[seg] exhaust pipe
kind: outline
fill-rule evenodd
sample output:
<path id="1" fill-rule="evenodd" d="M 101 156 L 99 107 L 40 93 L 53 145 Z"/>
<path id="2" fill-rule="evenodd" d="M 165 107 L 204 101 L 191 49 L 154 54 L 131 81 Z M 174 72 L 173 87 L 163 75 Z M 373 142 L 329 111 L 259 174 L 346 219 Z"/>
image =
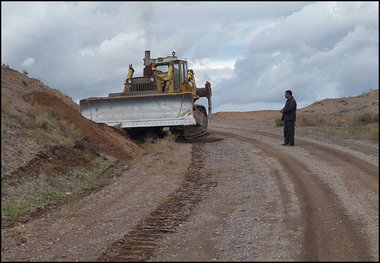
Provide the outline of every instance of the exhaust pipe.
<path id="1" fill-rule="evenodd" d="M 148 50 L 146 50 L 145 53 L 144 65 L 147 66 L 151 65 L 150 64 L 150 51 Z"/>
<path id="2" fill-rule="evenodd" d="M 145 66 L 143 72 L 144 77 L 148 77 L 152 75 L 153 75 L 153 74 L 150 63 L 150 51 L 148 50 L 145 51 L 144 66 Z"/>

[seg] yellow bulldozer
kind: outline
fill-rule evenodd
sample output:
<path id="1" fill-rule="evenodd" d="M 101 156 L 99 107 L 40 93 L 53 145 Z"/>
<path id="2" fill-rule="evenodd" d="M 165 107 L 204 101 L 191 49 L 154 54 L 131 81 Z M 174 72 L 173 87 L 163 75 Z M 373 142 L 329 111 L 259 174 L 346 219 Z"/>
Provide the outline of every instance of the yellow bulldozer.
<path id="1" fill-rule="evenodd" d="M 150 59 L 150 51 L 145 51 L 143 77 L 133 77 L 134 70 L 132 65 L 129 65 L 129 70 L 124 84 L 124 88 L 123 92 L 117 93 L 109 93 L 108 97 L 93 97 L 80 100 L 81 114 L 91 120 L 100 123 L 104 123 L 110 126 L 120 125 L 129 134 L 143 133 L 148 131 L 162 132 L 163 128 L 168 128 L 173 132 L 187 139 L 196 137 L 205 134 L 211 114 L 211 85 L 207 80 L 205 87 L 197 88 L 193 70 L 188 69 L 187 60 L 178 58 L 174 51 L 171 56 Z M 195 104 L 195 101 L 202 97 L 207 98 L 208 104 L 208 113 L 204 106 Z"/>

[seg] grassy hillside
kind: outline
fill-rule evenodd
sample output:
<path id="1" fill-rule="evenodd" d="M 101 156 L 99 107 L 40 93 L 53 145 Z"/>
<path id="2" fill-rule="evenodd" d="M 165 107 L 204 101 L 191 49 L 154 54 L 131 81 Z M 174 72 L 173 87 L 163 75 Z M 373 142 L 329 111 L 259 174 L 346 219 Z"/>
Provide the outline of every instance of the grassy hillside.
<path id="1" fill-rule="evenodd" d="M 354 97 L 322 100 L 304 108 L 297 110 L 297 116 L 296 127 L 308 127 L 317 131 L 333 136 L 337 136 L 349 139 L 367 140 L 374 142 L 378 142 L 379 136 L 379 89 Z M 279 110 L 268 110 L 264 111 L 238 112 L 220 112 L 213 114 L 211 121 L 247 123 L 256 126 L 264 125 L 269 126 L 282 126 L 284 122 L 280 120 L 282 115 Z"/>
<path id="2" fill-rule="evenodd" d="M 335 99 L 327 99 L 320 101 L 314 103 L 300 110 L 300 112 L 307 113 L 313 113 L 335 115 L 356 115 L 366 113 L 378 113 L 379 109 L 379 91 L 378 89 L 363 94 L 359 96 L 353 97 L 346 97 Z"/>
<path id="3" fill-rule="evenodd" d="M 379 89 L 354 97 L 347 97 L 335 99 L 327 99 L 313 103 L 313 104 L 304 108 L 299 111 L 299 117 L 297 121 L 299 126 L 314 127 L 318 130 L 333 136 L 339 136 L 344 138 L 368 140 L 374 142 L 378 142 L 379 136 Z"/>

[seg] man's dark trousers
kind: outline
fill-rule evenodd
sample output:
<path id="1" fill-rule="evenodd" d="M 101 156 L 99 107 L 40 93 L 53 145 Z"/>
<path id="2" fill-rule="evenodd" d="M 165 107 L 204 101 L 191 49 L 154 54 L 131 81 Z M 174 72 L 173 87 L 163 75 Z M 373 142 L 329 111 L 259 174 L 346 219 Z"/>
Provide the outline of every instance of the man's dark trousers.
<path id="1" fill-rule="evenodd" d="M 285 138 L 284 144 L 288 144 L 293 146 L 294 144 L 295 126 L 295 121 L 284 121 L 284 140 Z"/>

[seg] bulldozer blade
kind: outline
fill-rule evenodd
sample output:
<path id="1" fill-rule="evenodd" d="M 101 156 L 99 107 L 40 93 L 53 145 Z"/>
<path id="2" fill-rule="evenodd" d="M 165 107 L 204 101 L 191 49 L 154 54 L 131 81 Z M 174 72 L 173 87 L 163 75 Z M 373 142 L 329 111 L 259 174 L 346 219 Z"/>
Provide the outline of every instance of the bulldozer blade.
<path id="1" fill-rule="evenodd" d="M 194 116 L 193 107 L 193 93 L 189 93 L 171 94 L 156 94 L 112 97 L 89 98 L 80 100 L 80 103 L 82 115 L 91 120 L 100 123 L 104 123 L 110 126 L 120 125 L 123 128 L 152 127 L 184 126 L 193 125 L 197 125 L 197 116 Z"/>

